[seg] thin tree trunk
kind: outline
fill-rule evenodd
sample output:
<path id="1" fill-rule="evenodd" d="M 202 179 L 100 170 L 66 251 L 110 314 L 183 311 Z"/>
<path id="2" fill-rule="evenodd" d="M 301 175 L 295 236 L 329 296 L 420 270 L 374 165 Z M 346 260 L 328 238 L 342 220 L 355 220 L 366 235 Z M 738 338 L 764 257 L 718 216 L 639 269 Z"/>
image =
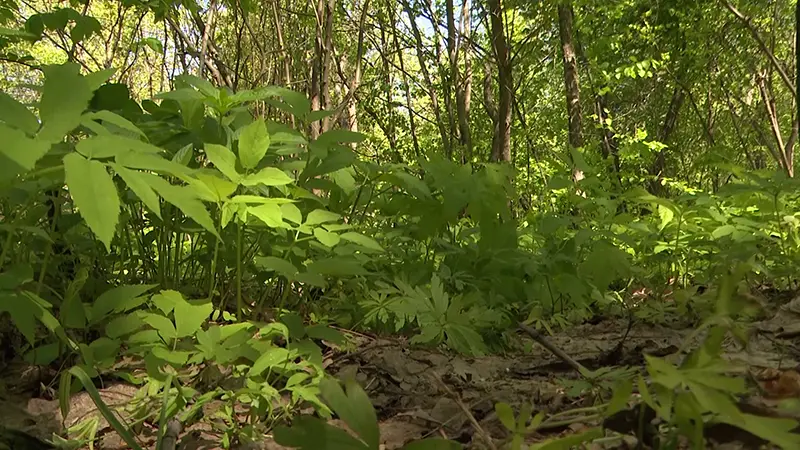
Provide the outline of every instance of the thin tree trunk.
<path id="1" fill-rule="evenodd" d="M 403 53 L 399 43 L 397 27 L 392 27 L 393 41 L 401 73 L 403 84 L 405 88 L 405 93 L 408 112 L 409 124 L 409 131 L 411 135 L 415 155 L 418 159 L 421 156 L 416 128 L 416 124 L 413 106 L 413 100 L 409 82 L 405 67 Z"/>
<path id="2" fill-rule="evenodd" d="M 572 174 L 574 181 L 579 181 L 584 178 L 583 172 L 574 165 L 571 150 L 583 147 L 584 143 L 582 133 L 582 115 L 580 101 L 580 88 L 573 30 L 573 10 L 570 2 L 558 5 L 559 32 L 562 50 L 567 111 L 568 119 L 568 137 L 570 149 L 570 159 L 573 163 Z"/>
<path id="3" fill-rule="evenodd" d="M 470 6 L 469 0 L 462 0 L 461 25 L 461 31 L 458 43 L 456 47 L 456 57 L 454 62 L 451 62 L 451 69 L 455 82 L 455 86 L 460 142 L 463 147 L 462 160 L 462 164 L 470 161 L 472 157 L 472 142 L 469 121 L 472 81 L 470 50 L 470 43 L 469 41 L 471 33 Z M 459 75 L 457 64 L 457 58 L 458 54 L 463 52 L 464 61 L 464 70 L 463 77 Z"/>
<path id="4" fill-rule="evenodd" d="M 316 32 L 314 50 L 314 57 L 311 66 L 310 101 L 312 110 L 317 110 L 321 109 L 322 100 L 321 97 L 321 76 L 323 67 L 324 39 L 324 34 L 323 23 L 325 0 L 317 0 L 314 10 L 316 21 Z M 321 124 L 318 120 L 310 124 L 310 137 L 315 140 L 321 133 Z"/>
<path id="5" fill-rule="evenodd" d="M 446 155 L 451 153 L 451 145 L 447 129 L 442 119 L 439 104 L 438 96 L 433 86 L 429 71 L 427 69 L 427 64 L 424 57 L 423 46 L 421 34 L 415 20 L 416 18 L 407 0 L 401 0 L 405 12 L 408 17 L 416 45 L 416 51 L 420 66 L 420 69 L 423 75 L 426 89 L 431 100 L 431 105 L 434 112 L 436 124 L 439 130 L 442 141 L 443 149 Z"/>
<path id="6" fill-rule="evenodd" d="M 333 54 L 333 31 L 334 13 L 336 4 L 336 0 L 328 0 L 325 5 L 324 51 L 323 55 L 322 64 L 321 96 L 322 108 L 329 111 L 332 107 L 330 83 L 331 83 L 331 70 Z M 331 116 L 323 118 L 321 132 L 330 130 Z"/>
<path id="7" fill-rule="evenodd" d="M 493 141 L 492 160 L 498 162 L 511 162 L 511 147 L 510 142 L 512 123 L 512 97 L 514 88 L 508 46 L 505 34 L 502 0 L 488 0 L 491 29 L 491 41 L 497 64 L 499 95 L 499 100 L 497 108 L 497 125 L 495 129 L 495 137 Z"/>

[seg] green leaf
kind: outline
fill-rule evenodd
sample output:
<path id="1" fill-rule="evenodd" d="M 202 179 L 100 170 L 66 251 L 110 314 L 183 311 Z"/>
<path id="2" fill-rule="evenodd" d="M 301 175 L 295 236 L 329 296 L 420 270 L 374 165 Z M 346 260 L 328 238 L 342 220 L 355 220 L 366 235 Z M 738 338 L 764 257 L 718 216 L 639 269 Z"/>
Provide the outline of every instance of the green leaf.
<path id="1" fill-rule="evenodd" d="M 287 203 L 280 206 L 283 218 L 298 225 L 302 224 L 302 213 L 298 207 L 291 203 Z"/>
<path id="2" fill-rule="evenodd" d="M 320 209 L 317 209 L 312 211 L 308 214 L 304 223 L 306 225 L 316 225 L 324 223 L 338 221 L 341 217 L 340 215 L 329 211 Z"/>
<path id="3" fill-rule="evenodd" d="M 265 204 L 254 207 L 248 207 L 247 211 L 261 220 L 268 226 L 274 228 L 278 228 L 283 227 L 282 214 L 280 207 L 276 204 Z"/>
<path id="4" fill-rule="evenodd" d="M 629 379 L 618 383 L 613 392 L 612 397 L 604 413 L 606 417 L 609 417 L 625 408 L 630 400 L 631 395 L 633 391 L 633 381 Z"/>
<path id="5" fill-rule="evenodd" d="M 60 376 L 59 381 L 59 405 L 62 417 L 68 417 L 70 409 L 71 403 L 70 401 L 72 393 L 72 375 L 70 371 L 63 371 Z"/>
<path id="6" fill-rule="evenodd" d="M 336 344 L 343 344 L 346 340 L 344 334 L 337 330 L 324 325 L 318 324 L 317 325 L 313 325 L 306 328 L 306 332 L 309 338 L 324 340 L 332 342 Z"/>
<path id="7" fill-rule="evenodd" d="M 0 311 L 7 311 L 17 329 L 30 345 L 34 345 L 36 337 L 36 307 L 22 296 L 12 292 L 0 291 Z"/>
<path id="8" fill-rule="evenodd" d="M 249 371 L 247 376 L 252 377 L 261 375 L 268 368 L 287 362 L 292 356 L 288 350 L 280 347 L 276 347 L 270 349 L 264 353 L 254 362 Z"/>
<path id="9" fill-rule="evenodd" d="M 77 127 L 80 123 L 82 114 L 87 107 L 92 97 L 92 89 L 87 80 L 79 74 L 79 65 L 72 63 L 60 65 L 46 66 L 43 70 L 45 77 L 39 109 L 42 126 L 38 134 L 39 138 L 47 142 L 54 143 L 62 141 L 65 135 Z"/>
<path id="10" fill-rule="evenodd" d="M 123 180 L 126 184 L 143 203 L 161 219 L 161 215 L 159 198 L 150 186 L 141 175 L 139 172 L 128 169 L 120 165 L 111 163 L 111 166 L 114 170 Z"/>
<path id="11" fill-rule="evenodd" d="M 215 236 L 220 237 L 208 212 L 202 202 L 197 199 L 196 194 L 189 188 L 182 186 L 176 186 L 171 184 L 159 177 L 151 174 L 144 174 L 148 182 L 164 200 L 178 207 L 185 215 L 189 217 Z"/>
<path id="12" fill-rule="evenodd" d="M 495 412 L 498 418 L 501 422 L 506 428 L 508 430 L 512 432 L 516 431 L 516 423 L 513 410 L 507 403 L 500 402 L 495 404 Z"/>
<path id="13" fill-rule="evenodd" d="M 66 181 L 71 196 L 75 205 L 89 227 L 109 251 L 119 218 L 120 208 L 120 201 L 112 179 L 105 166 L 100 162 L 88 160 L 76 153 L 71 153 L 63 157 Z"/>
<path id="14" fill-rule="evenodd" d="M 240 132 L 238 145 L 239 159 L 243 167 L 247 169 L 255 168 L 265 155 L 270 145 L 270 137 L 265 123 L 263 119 L 257 119 L 248 125 L 242 128 Z"/>
<path id="15" fill-rule="evenodd" d="M 198 188 L 198 196 L 205 200 L 215 202 L 221 202 L 225 200 L 236 191 L 238 185 L 221 177 L 205 173 L 198 173 L 196 176 L 198 183 L 192 183 L 192 185 Z"/>
<path id="16" fill-rule="evenodd" d="M 143 450 L 138 444 L 136 439 L 129 430 L 120 423 L 116 416 L 103 401 L 90 378 L 82 368 L 75 366 L 68 371 L 79 380 L 86 390 L 92 400 L 95 404 L 102 415 L 132 450 Z"/>
<path id="17" fill-rule="evenodd" d="M 241 180 L 241 184 L 248 186 L 252 186 L 260 184 L 268 186 L 283 186 L 292 183 L 294 180 L 281 170 L 273 167 L 266 167 L 258 172 L 247 176 Z"/>
<path id="18" fill-rule="evenodd" d="M 207 321 L 212 311 L 213 306 L 209 299 L 185 301 L 176 303 L 174 312 L 177 337 L 184 337 L 193 335 L 202 329 L 202 325 Z"/>
<path id="19" fill-rule="evenodd" d="M 715 239 L 719 239 L 726 236 L 730 235 L 738 230 L 736 228 L 734 225 L 724 225 L 715 229 L 712 233 L 712 237 Z"/>
<path id="20" fill-rule="evenodd" d="M 373 239 L 359 233 L 351 232 L 347 232 L 340 235 L 342 239 L 355 243 L 363 247 L 374 250 L 382 252 L 385 250 Z"/>
<path id="21" fill-rule="evenodd" d="M 174 340 L 177 336 L 175 328 L 172 322 L 167 318 L 161 315 L 152 313 L 141 313 L 140 316 L 143 321 L 157 331 L 158 331 L 162 338 L 169 341 Z"/>
<path id="22" fill-rule="evenodd" d="M 275 271 L 288 278 L 290 278 L 298 273 L 298 269 L 290 262 L 284 259 L 271 256 L 265 257 L 254 257 L 254 264 L 261 269 Z"/>
<path id="23" fill-rule="evenodd" d="M 346 385 L 346 395 L 338 381 L 325 377 L 320 382 L 321 395 L 329 407 L 366 443 L 368 448 L 378 450 L 380 443 L 380 436 L 376 413 L 368 397 L 362 388 L 353 380 L 347 380 Z"/>
<path id="24" fill-rule="evenodd" d="M 23 132 L 31 135 L 36 133 L 40 125 L 38 120 L 34 114 L 26 107 L 4 92 L 0 92 L 0 121 L 5 122 L 6 124 L 16 128 Z"/>
<path id="25" fill-rule="evenodd" d="M 145 324 L 143 320 L 135 312 L 133 313 L 117 317 L 109 322 L 105 327 L 106 335 L 110 338 L 116 338 L 131 334 L 142 328 Z"/>
<path id="26" fill-rule="evenodd" d="M 148 37 L 139 41 L 137 44 L 139 46 L 149 47 L 153 51 L 159 54 L 163 53 L 163 45 L 161 41 L 153 37 Z"/>
<path id="27" fill-rule="evenodd" d="M 118 127 L 131 132 L 146 139 L 146 135 L 135 125 L 124 117 L 110 111 L 104 110 L 93 112 L 84 114 L 84 119 L 108 122 Z"/>
<path id="28" fill-rule="evenodd" d="M 340 257 L 332 257 L 315 261 L 308 265 L 308 271 L 317 273 L 323 275 L 339 276 L 360 275 L 368 274 L 367 272 L 357 261 Z"/>
<path id="29" fill-rule="evenodd" d="M 90 324 L 95 324 L 104 318 L 111 312 L 121 312 L 124 305 L 132 299 L 133 299 L 141 296 L 158 285 L 151 284 L 149 285 L 124 285 L 112 288 L 106 291 L 97 298 L 93 305 L 90 316 Z"/>
<path id="30" fill-rule="evenodd" d="M 334 129 L 322 133 L 315 141 L 320 144 L 327 145 L 337 143 L 359 143 L 366 139 L 365 134 L 344 129 Z"/>
<path id="31" fill-rule="evenodd" d="M 117 154 L 115 160 L 117 163 L 131 169 L 137 169 L 172 175 L 180 178 L 184 178 L 191 174 L 192 170 L 183 165 L 166 159 L 158 155 L 136 151 L 128 151 Z"/>
<path id="32" fill-rule="evenodd" d="M 315 228 L 313 232 L 317 240 L 324 245 L 328 247 L 333 247 L 339 243 L 341 239 L 338 234 L 329 232 L 321 228 Z"/>
<path id="33" fill-rule="evenodd" d="M 18 129 L 12 128 L 0 122 L 0 141 L 3 145 L 0 148 L 0 181 L 7 181 L 32 170 L 40 159 L 46 155 L 50 148 L 50 143 L 43 140 L 30 138 L 26 136 L 24 132 Z"/>
<path id="34" fill-rule="evenodd" d="M 206 143 L 204 149 L 208 158 L 214 165 L 218 169 L 229 179 L 235 183 L 239 183 L 241 179 L 241 175 L 237 172 L 235 167 L 236 163 L 236 157 L 231 150 L 224 146 L 216 144 L 210 144 Z"/>

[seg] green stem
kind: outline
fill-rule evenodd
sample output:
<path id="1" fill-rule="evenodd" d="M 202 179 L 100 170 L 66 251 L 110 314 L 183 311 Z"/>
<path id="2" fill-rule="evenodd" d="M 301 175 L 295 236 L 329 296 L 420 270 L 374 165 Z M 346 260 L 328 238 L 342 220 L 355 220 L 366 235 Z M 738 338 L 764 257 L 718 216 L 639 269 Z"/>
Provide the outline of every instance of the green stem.
<path id="1" fill-rule="evenodd" d="M 236 269 L 236 288 L 237 310 L 237 319 L 241 321 L 243 317 L 244 306 L 242 296 L 242 225 L 241 221 L 237 221 L 237 239 L 236 250 L 237 254 Z"/>

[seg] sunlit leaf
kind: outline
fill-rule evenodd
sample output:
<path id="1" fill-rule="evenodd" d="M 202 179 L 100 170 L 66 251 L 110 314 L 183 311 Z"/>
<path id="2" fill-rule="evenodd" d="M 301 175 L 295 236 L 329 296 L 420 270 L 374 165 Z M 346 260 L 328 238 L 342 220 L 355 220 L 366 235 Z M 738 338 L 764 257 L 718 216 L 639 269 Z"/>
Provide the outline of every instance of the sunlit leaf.
<path id="1" fill-rule="evenodd" d="M 70 153 L 64 157 L 64 165 L 67 185 L 71 196 L 79 212 L 89 227 L 109 251 L 119 218 L 120 208 L 120 202 L 114 183 L 105 166 L 100 162 L 88 160 L 76 153 Z"/>

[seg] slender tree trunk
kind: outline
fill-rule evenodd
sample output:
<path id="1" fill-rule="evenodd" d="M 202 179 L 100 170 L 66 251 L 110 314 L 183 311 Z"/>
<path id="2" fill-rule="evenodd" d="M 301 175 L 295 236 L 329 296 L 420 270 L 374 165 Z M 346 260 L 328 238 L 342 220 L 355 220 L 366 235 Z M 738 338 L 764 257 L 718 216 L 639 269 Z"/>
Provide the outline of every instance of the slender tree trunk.
<path id="1" fill-rule="evenodd" d="M 323 21 L 325 6 L 325 0 L 317 0 L 314 10 L 316 21 L 316 33 L 314 45 L 314 57 L 311 66 L 310 101 L 312 110 L 320 110 L 322 105 L 321 82 L 323 68 L 324 50 L 324 34 Z M 310 124 L 310 137 L 315 140 L 321 133 L 321 124 L 318 120 Z"/>
<path id="2" fill-rule="evenodd" d="M 461 25 L 461 31 L 460 36 L 456 50 L 456 60 L 451 69 L 455 80 L 455 85 L 460 142 L 463 147 L 462 160 L 462 164 L 470 161 L 472 157 L 472 143 L 469 119 L 471 96 L 472 81 L 470 49 L 471 22 L 470 13 L 470 5 L 469 0 L 462 0 Z M 463 53 L 464 63 L 464 70 L 463 77 L 459 75 L 457 64 L 457 54 Z"/>
<path id="3" fill-rule="evenodd" d="M 332 107 L 331 90 L 330 86 L 331 82 L 331 72 L 333 53 L 333 28 L 336 0 L 328 0 L 325 4 L 324 52 L 322 62 L 321 96 L 322 108 L 329 111 Z M 329 116 L 322 120 L 321 132 L 329 131 L 332 117 Z"/>
<path id="4" fill-rule="evenodd" d="M 418 159 L 421 155 L 416 129 L 416 125 L 413 101 L 409 82 L 405 67 L 403 53 L 399 43 L 397 27 L 392 27 L 393 43 L 397 57 L 405 92 L 406 100 L 406 106 L 408 110 L 409 130 L 411 136 L 415 155 Z"/>
<path id="5" fill-rule="evenodd" d="M 573 29 L 573 10 L 570 3 L 563 3 L 558 6 L 559 32 L 562 50 L 568 123 L 568 137 L 570 149 L 570 160 L 572 160 L 572 149 L 582 148 L 584 144 L 582 133 L 582 115 L 580 101 L 580 87 Z M 573 162 L 572 175 L 574 181 L 579 181 L 585 177 L 583 173 Z"/>
<path id="6" fill-rule="evenodd" d="M 499 92 L 499 99 L 497 109 L 497 125 L 495 129 L 495 137 L 493 141 L 492 160 L 499 162 L 511 162 L 511 147 L 510 142 L 512 123 L 512 97 L 514 89 L 511 64 L 504 26 L 502 0 L 488 0 L 491 29 L 491 41 L 497 64 L 497 68 Z"/>
<path id="7" fill-rule="evenodd" d="M 424 57 L 422 37 L 416 22 L 416 17 L 412 10 L 408 0 L 401 0 L 402 4 L 410 23 L 416 46 L 416 51 L 420 67 L 428 94 L 430 98 L 435 117 L 435 121 L 439 130 L 445 155 L 451 154 L 451 144 L 446 126 L 442 118 L 439 103 L 438 96 L 434 88 L 430 74 L 427 68 L 427 63 Z"/>
<path id="8" fill-rule="evenodd" d="M 283 82 L 285 87 L 289 88 L 292 82 L 291 69 L 291 63 L 290 56 L 286 48 L 283 36 L 283 26 L 279 14 L 277 6 L 279 0 L 274 0 L 270 2 L 272 10 L 273 18 L 275 26 L 275 32 L 279 50 L 283 64 Z"/>

